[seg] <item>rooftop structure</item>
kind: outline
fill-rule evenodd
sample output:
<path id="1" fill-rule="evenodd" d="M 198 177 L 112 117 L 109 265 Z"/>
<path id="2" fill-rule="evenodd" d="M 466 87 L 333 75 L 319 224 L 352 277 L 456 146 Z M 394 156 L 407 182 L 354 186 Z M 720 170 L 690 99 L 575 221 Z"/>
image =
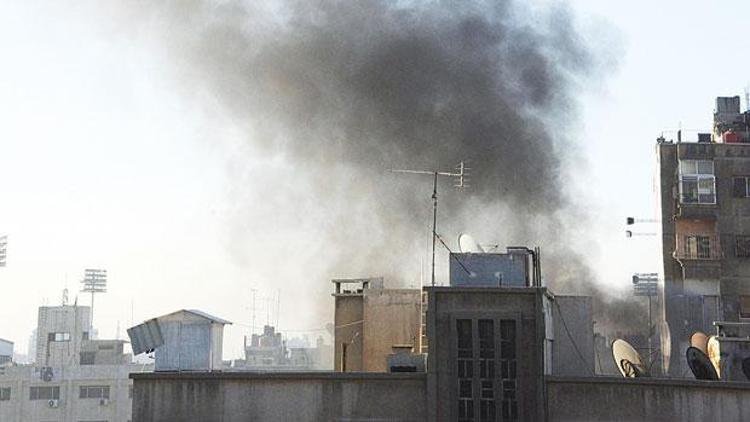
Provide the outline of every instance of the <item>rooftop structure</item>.
<path id="1" fill-rule="evenodd" d="M 384 372 L 388 370 L 387 359 L 394 345 L 408 344 L 415 350 L 419 350 L 421 315 L 421 289 L 385 289 L 382 278 L 365 278 L 363 279 L 340 279 L 332 281 L 334 285 L 334 370 L 342 372 L 355 371 Z"/>
<path id="2" fill-rule="evenodd" d="M 137 354 L 155 350 L 155 371 L 205 371 L 220 370 L 223 366 L 222 358 L 223 338 L 223 326 L 232 322 L 208 314 L 198 310 L 188 310 L 184 309 L 153 319 L 127 330 L 133 344 L 133 351 Z"/>

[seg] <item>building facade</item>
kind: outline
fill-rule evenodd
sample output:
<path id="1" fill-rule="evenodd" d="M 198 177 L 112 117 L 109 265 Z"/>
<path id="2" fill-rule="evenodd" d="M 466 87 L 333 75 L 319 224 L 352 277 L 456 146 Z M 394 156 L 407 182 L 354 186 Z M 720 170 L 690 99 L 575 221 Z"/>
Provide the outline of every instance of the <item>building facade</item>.
<path id="1" fill-rule="evenodd" d="M 359 279 L 333 280 L 335 287 L 334 294 L 334 370 L 342 372 L 352 371 L 387 372 L 387 360 L 394 347 L 410 346 L 415 352 L 420 350 L 420 335 L 422 311 L 422 291 L 417 289 L 384 289 L 382 277 L 374 279 Z"/>
<path id="2" fill-rule="evenodd" d="M 715 115 L 714 134 L 698 134 L 698 142 L 683 142 L 678 134 L 678 142 L 667 142 L 661 137 L 657 146 L 658 174 L 658 188 L 663 265 L 663 315 L 667 325 L 662 328 L 662 337 L 669 347 L 664 347 L 664 366 L 672 376 L 685 374 L 687 369 L 683 356 L 688 345 L 688 338 L 695 331 L 714 333 L 713 321 L 750 321 L 750 149 L 748 125 L 750 112 L 740 113 L 738 97 L 728 98 L 718 98 Z"/>
<path id="3" fill-rule="evenodd" d="M 40 308 L 37 330 L 37 362 L 32 365 L 21 365 L 13 363 L 0 368 L 0 422 L 73 422 L 88 421 L 127 422 L 131 421 L 132 399 L 132 383 L 128 376 L 134 372 L 153 370 L 153 365 L 132 364 L 132 355 L 125 353 L 125 340 L 99 340 L 89 338 L 90 324 L 90 307 L 64 305 L 60 306 L 45 306 Z"/>

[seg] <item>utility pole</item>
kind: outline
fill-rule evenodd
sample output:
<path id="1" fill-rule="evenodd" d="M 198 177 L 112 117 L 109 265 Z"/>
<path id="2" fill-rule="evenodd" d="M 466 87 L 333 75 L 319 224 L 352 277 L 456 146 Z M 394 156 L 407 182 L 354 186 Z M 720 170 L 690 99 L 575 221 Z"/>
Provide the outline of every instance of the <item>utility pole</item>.
<path id="1" fill-rule="evenodd" d="M 434 288 L 435 285 L 435 255 L 437 235 L 437 220 L 438 198 L 438 176 L 449 177 L 455 179 L 455 187 L 460 188 L 464 188 L 468 187 L 467 183 L 468 179 L 468 172 L 470 169 L 466 166 L 464 161 L 460 161 L 453 172 L 428 171 L 416 170 L 406 170 L 392 169 L 389 171 L 396 173 L 419 174 L 433 175 L 433 191 L 432 195 L 433 205 L 432 243 L 431 283 Z"/>

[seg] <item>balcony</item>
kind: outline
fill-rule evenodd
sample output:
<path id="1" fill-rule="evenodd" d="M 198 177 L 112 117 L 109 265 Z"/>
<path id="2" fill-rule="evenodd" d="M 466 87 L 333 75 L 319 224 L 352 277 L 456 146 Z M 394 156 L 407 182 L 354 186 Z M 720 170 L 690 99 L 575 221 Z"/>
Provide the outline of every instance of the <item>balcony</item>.
<path id="1" fill-rule="evenodd" d="M 715 234 L 697 233 L 693 233 L 687 234 L 678 232 L 676 239 L 676 249 L 673 254 L 674 258 L 680 260 L 687 260 L 710 261 L 720 260 L 723 258 L 720 243 L 719 236 Z"/>

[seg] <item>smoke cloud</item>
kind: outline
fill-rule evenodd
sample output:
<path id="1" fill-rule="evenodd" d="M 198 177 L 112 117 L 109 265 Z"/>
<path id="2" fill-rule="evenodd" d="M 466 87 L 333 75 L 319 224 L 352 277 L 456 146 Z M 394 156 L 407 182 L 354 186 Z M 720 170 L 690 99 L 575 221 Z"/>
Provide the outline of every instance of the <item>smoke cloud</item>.
<path id="1" fill-rule="evenodd" d="M 181 1 L 128 11 L 141 27 L 155 28 L 185 93 L 204 103 L 239 127 L 246 145 L 236 148 L 228 166 L 236 183 L 229 192 L 235 205 L 229 212 L 228 246 L 234 258 L 265 278 L 302 277 L 287 281 L 327 308 L 330 277 L 384 275 L 392 287 L 418 284 L 421 272 L 430 274 L 427 265 L 431 218 L 431 177 L 389 174 L 391 168 L 449 171 L 462 159 L 471 167 L 470 188 L 458 193 L 447 179 L 440 180 L 439 232 L 452 248 L 457 234 L 465 230 L 486 243 L 541 245 L 545 280 L 558 292 L 601 295 L 580 245 L 594 243 L 585 238 L 586 213 L 569 194 L 568 176 L 582 166 L 574 136 L 578 123 L 576 93 L 602 69 L 576 33 L 573 17 L 564 6 L 545 12 L 534 11 L 517 1 L 388 1 L 286 0 L 262 7 L 252 2 Z M 446 274 L 447 256 L 439 255 L 438 274 Z"/>

